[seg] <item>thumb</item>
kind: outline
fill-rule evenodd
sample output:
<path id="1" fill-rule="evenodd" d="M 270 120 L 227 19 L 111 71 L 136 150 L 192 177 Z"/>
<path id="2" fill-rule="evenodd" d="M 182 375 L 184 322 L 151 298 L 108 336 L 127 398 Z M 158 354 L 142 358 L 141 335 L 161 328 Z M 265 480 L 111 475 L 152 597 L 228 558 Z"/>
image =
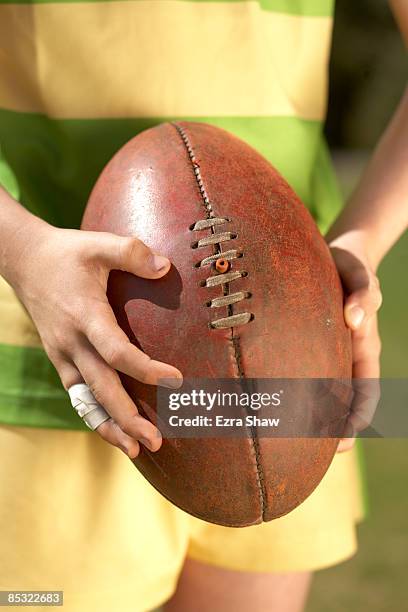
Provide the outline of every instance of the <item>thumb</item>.
<path id="1" fill-rule="evenodd" d="M 381 305 L 382 301 L 382 297 L 377 277 L 374 277 L 376 281 L 370 282 L 368 286 L 359 289 L 347 297 L 344 308 L 344 313 L 346 324 L 353 330 L 359 329 L 364 322 L 370 317 L 377 312 Z"/>
<path id="2" fill-rule="evenodd" d="M 123 237 L 112 234 L 104 234 L 104 244 L 99 243 L 99 252 L 103 251 L 102 256 L 110 269 L 117 269 L 129 272 L 143 278 L 151 279 L 160 278 L 168 272 L 171 264 L 168 258 L 154 252 L 144 243 L 136 237 Z"/>

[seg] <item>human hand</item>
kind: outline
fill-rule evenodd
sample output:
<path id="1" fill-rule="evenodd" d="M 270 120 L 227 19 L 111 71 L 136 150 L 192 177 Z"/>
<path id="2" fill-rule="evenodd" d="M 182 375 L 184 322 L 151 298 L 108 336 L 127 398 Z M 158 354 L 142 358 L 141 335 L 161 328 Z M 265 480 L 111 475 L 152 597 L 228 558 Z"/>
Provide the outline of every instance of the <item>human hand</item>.
<path id="1" fill-rule="evenodd" d="M 357 433 L 363 430 L 370 425 L 379 400 L 380 392 L 379 380 L 381 343 L 378 330 L 377 312 L 382 304 L 382 297 L 378 278 L 374 267 L 370 261 L 364 235 L 357 231 L 341 235 L 328 243 L 343 284 L 345 293 L 344 316 L 347 326 L 351 329 L 352 339 L 352 352 L 353 366 L 352 370 L 354 397 L 346 429 L 347 436 L 340 441 L 337 452 L 343 452 L 349 450 L 353 447 Z"/>
<path id="2" fill-rule="evenodd" d="M 171 264 L 167 258 L 152 253 L 148 247 L 136 238 L 128 238 L 102 232 L 89 232 L 56 228 L 42 222 L 38 223 L 34 220 L 31 226 L 16 234 L 18 257 L 13 258 L 13 268 L 9 273 L 9 280 L 32 318 L 48 356 L 55 367 L 66 390 L 75 384 L 85 382 L 96 399 L 104 408 L 111 418 L 99 425 L 96 431 L 103 439 L 120 448 L 132 459 L 139 454 L 139 441 L 154 452 L 161 447 L 161 437 L 158 430 L 151 422 L 139 415 L 137 408 L 123 387 L 117 371 L 122 372 L 152 386 L 162 379 L 182 382 L 182 373 L 174 367 L 152 359 L 131 343 L 118 324 L 106 296 L 107 283 L 110 270 L 115 269 L 127 271 L 143 278 L 158 279 L 168 272 Z"/>

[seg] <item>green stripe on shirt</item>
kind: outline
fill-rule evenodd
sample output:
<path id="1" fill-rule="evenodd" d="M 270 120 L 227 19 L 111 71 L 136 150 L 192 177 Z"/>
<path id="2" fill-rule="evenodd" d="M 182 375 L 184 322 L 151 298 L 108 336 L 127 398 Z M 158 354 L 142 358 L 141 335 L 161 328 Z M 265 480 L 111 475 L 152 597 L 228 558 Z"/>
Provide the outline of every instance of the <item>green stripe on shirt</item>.
<path id="1" fill-rule="evenodd" d="M 181 117 L 118 119 L 50 119 L 42 115 L 0 110 L 0 138 L 3 154 L 15 175 L 20 189 L 22 203 L 35 214 L 57 226 L 74 228 L 79 227 L 87 198 L 102 168 L 119 148 L 139 132 L 163 121 L 177 120 Z M 333 172 L 326 156 L 321 122 L 291 117 L 188 117 L 184 116 L 180 119 L 206 122 L 228 130 L 255 148 L 279 170 L 312 213 L 323 231 L 325 225 L 324 220 L 337 214 L 340 207 L 340 201 Z"/>
<path id="2" fill-rule="evenodd" d="M 43 350 L 39 348 L 26 348 L 0 344 L 0 422 L 4 424 L 13 425 L 83 430 L 88 429 L 72 408 L 67 394 L 63 388 L 57 373 Z"/>

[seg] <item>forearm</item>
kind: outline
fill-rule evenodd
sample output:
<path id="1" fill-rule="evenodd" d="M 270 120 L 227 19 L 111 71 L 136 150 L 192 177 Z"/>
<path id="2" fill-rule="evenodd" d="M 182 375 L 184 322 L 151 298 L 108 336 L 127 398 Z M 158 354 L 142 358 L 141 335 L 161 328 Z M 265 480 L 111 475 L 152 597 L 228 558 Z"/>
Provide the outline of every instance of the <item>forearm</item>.
<path id="1" fill-rule="evenodd" d="M 339 217 L 328 233 L 327 240 L 331 243 L 342 238 L 343 243 L 350 236 L 359 233 L 374 270 L 376 269 L 382 258 L 408 226 L 408 88 L 396 112 L 378 145 L 368 165 L 358 186 Z"/>
<path id="2" fill-rule="evenodd" d="M 4 189 L 0 187 L 0 275 L 4 277 L 9 283 L 13 285 L 16 279 L 20 261 L 24 252 L 33 248 L 33 236 L 47 226 L 46 222 L 35 216 L 28 211 L 20 204 L 13 199 Z"/>
<path id="3" fill-rule="evenodd" d="M 393 12 L 395 19 L 398 24 L 403 38 L 407 47 L 408 45 L 408 5 L 407 0 L 389 0 L 391 11 Z"/>

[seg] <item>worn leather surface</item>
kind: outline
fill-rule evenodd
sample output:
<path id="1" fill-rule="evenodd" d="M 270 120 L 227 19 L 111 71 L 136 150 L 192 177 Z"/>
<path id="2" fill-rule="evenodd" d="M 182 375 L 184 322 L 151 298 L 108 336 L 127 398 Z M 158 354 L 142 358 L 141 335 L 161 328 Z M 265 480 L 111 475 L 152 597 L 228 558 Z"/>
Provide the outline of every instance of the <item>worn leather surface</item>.
<path id="1" fill-rule="evenodd" d="M 111 160 L 96 183 L 85 212 L 82 228 L 140 237 L 154 250 L 167 255 L 173 263 L 170 272 L 160 280 L 144 280 L 116 270 L 110 276 L 108 295 L 118 321 L 131 340 L 152 357 L 176 365 L 186 377 L 215 378 L 351 378 L 351 339 L 343 321 L 343 294 L 337 272 L 326 245 L 307 209 L 276 170 L 252 148 L 223 130 L 205 124 L 182 122 L 176 125 L 164 124 L 146 131 L 127 143 Z M 162 494 L 186 511 L 208 521 L 231 526 L 245 526 L 282 516 L 300 504 L 317 486 L 331 462 L 339 440 L 335 438 L 264 438 L 254 432 L 246 438 L 166 439 L 157 454 L 144 449 L 133 463 Z M 216 232 L 232 231 L 238 236 L 220 246 L 223 251 L 237 247 L 244 256 L 231 262 L 231 271 L 245 270 L 247 275 L 229 283 L 230 292 L 247 291 L 252 296 L 230 307 L 210 308 L 205 303 L 222 295 L 222 286 L 202 287 L 199 282 L 218 273 L 213 267 L 196 268 L 195 263 L 214 252 L 214 246 L 191 248 L 192 243 L 212 233 L 207 229 L 193 232 L 189 226 L 209 215 L 202 193 L 207 194 L 216 217 L 229 217 L 229 223 L 215 227 Z M 123 384 L 145 415 L 155 422 L 156 389 L 122 375 Z M 254 319 L 243 325 L 221 329 L 210 329 L 210 321 L 241 312 L 251 312 Z M 323 429 L 341 435 L 340 425 L 344 423 L 344 407 L 319 415 Z M 194 170 L 198 167 L 201 188 Z"/>

